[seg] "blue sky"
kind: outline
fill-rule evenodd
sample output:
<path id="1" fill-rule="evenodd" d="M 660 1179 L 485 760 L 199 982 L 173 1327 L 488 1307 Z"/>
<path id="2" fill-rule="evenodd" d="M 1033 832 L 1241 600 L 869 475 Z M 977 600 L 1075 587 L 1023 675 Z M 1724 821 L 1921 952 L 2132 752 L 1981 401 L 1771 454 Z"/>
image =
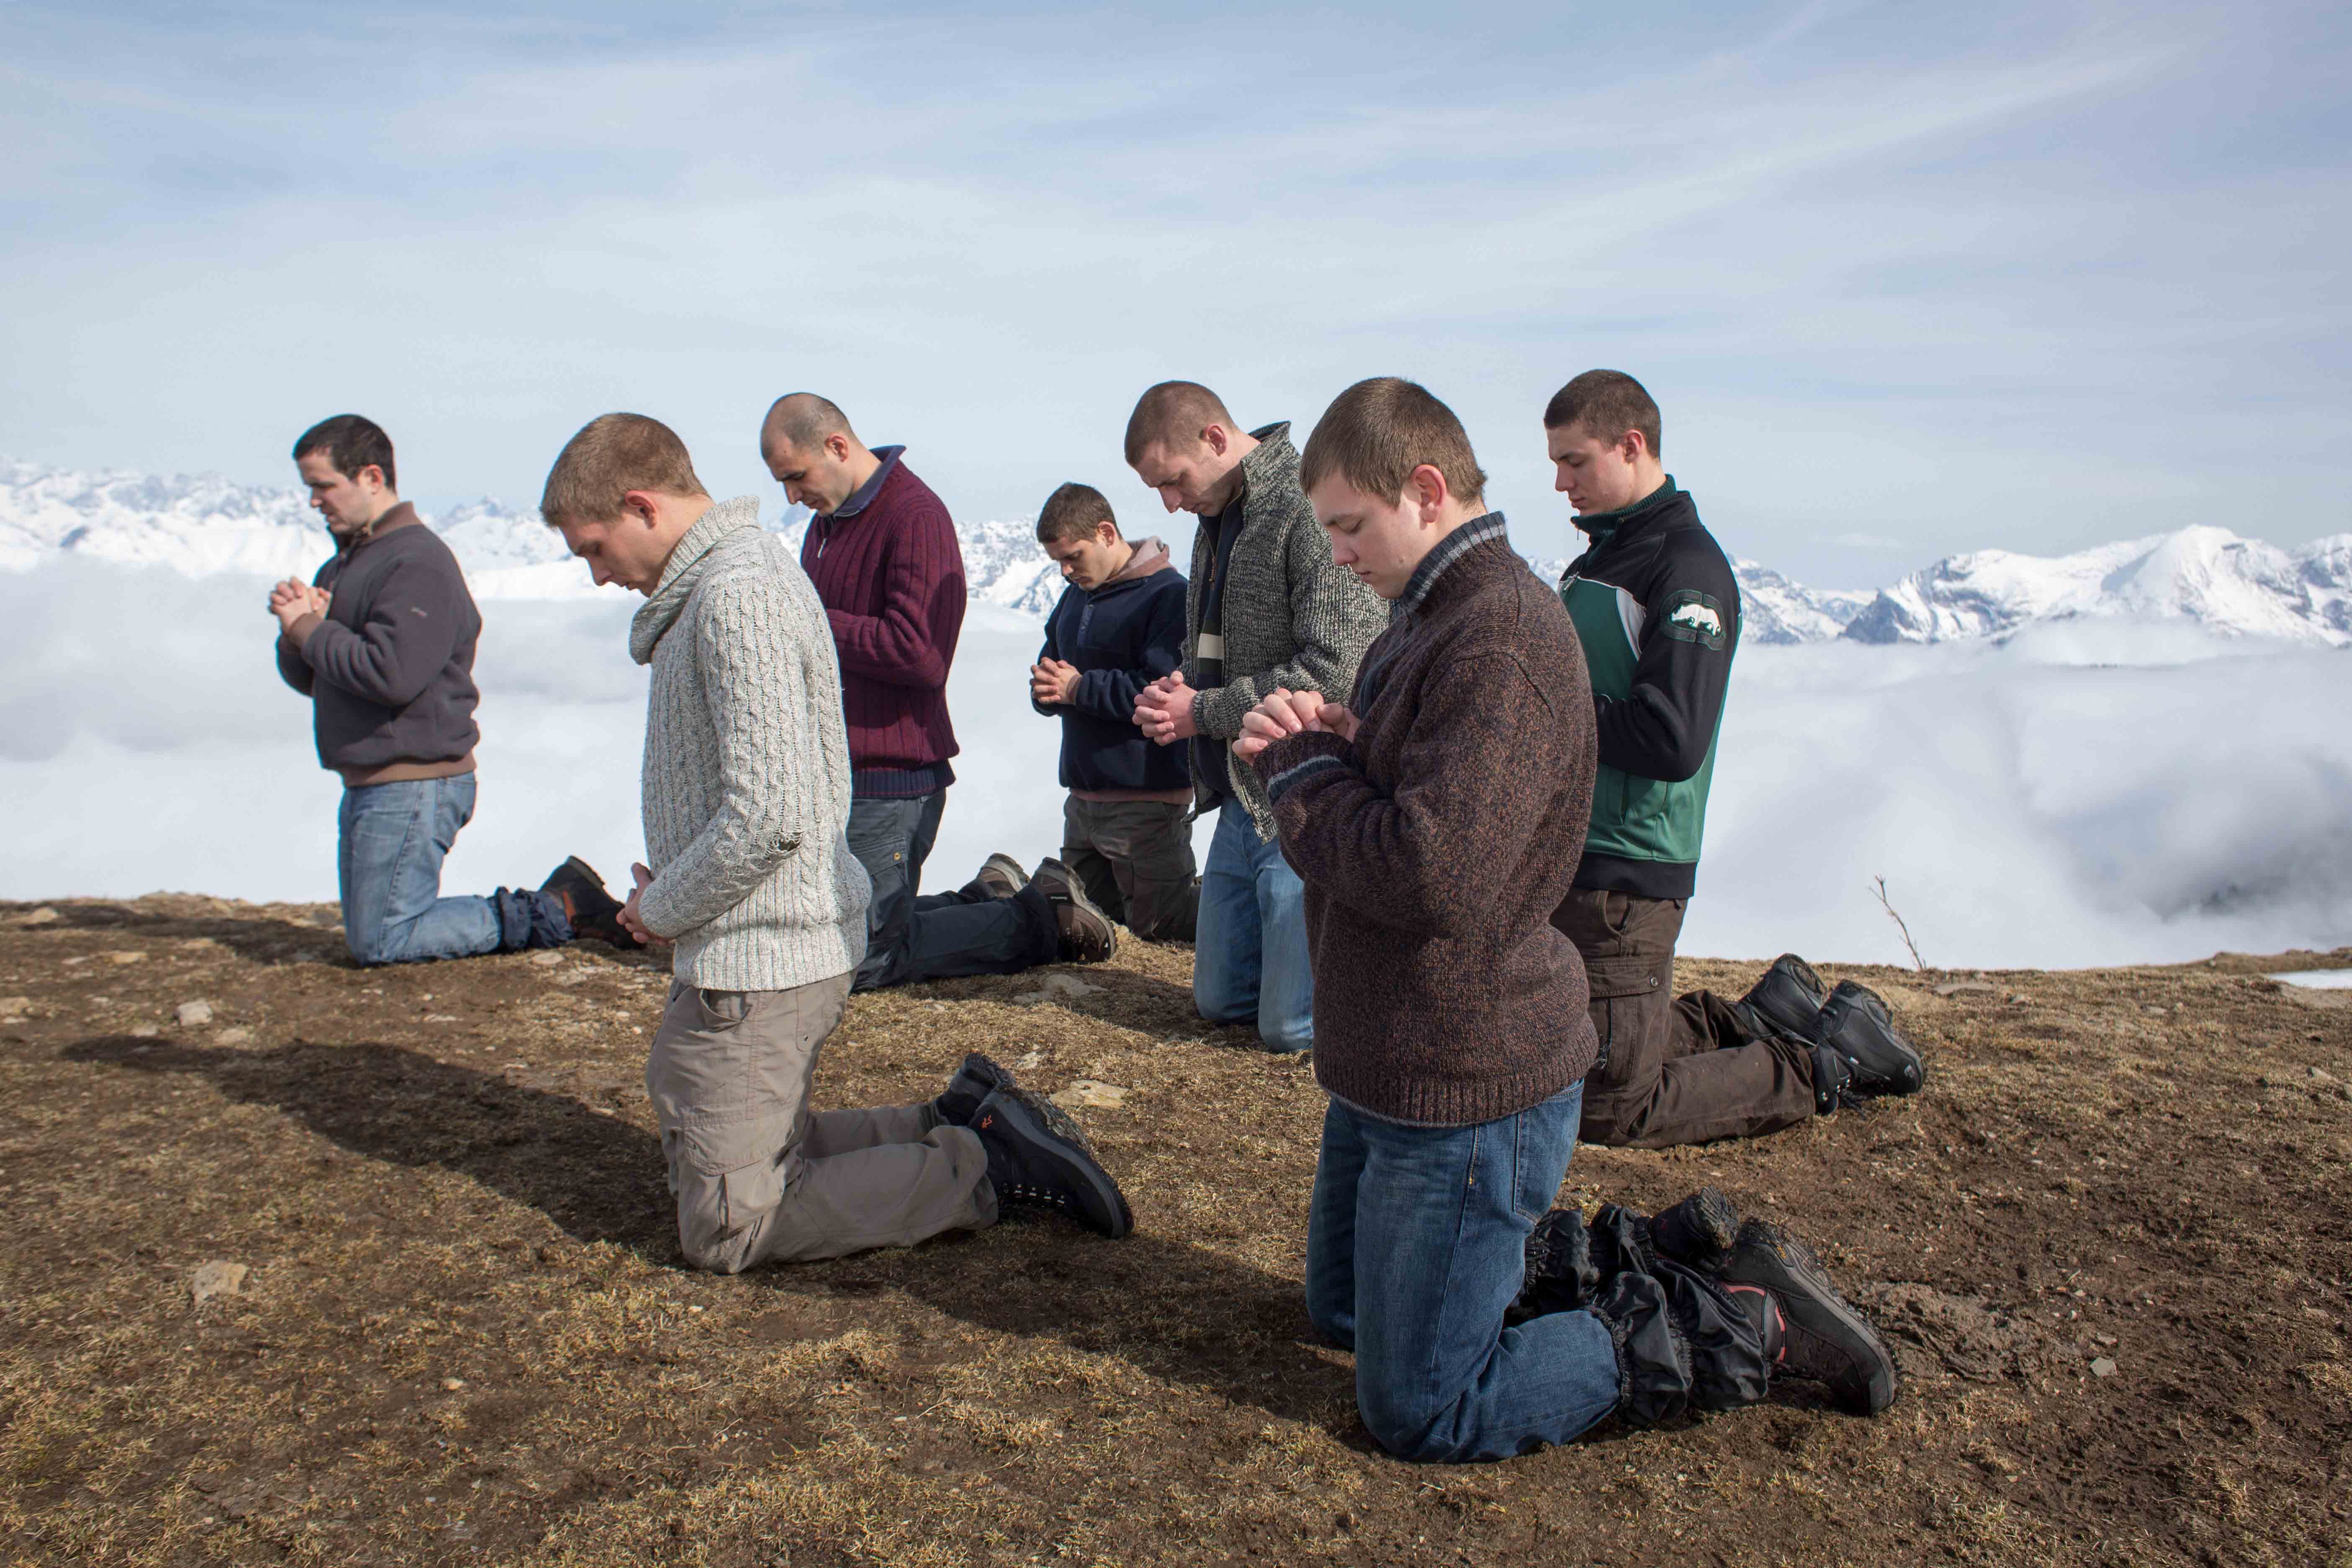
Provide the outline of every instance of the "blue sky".
<path id="1" fill-rule="evenodd" d="M 0 452 L 33 460 L 290 481 L 289 438 L 322 414 L 358 408 L 393 430 L 411 496 L 532 502 L 553 452 L 590 416 L 621 406 L 670 420 L 716 491 L 775 493 L 753 450 L 766 401 L 801 386 L 827 392 L 873 442 L 896 441 L 962 516 L 1015 515 L 1066 478 L 1102 485 L 1131 526 L 1164 528 L 1118 450 L 1134 395 L 1170 374 L 1215 384 L 1244 422 L 1312 418 L 1349 381 L 1391 372 L 1422 378 L 1464 415 L 1524 549 L 1564 553 L 1570 535 L 1541 452 L 1540 406 L 1566 376 L 1600 363 L 1642 375 L 1666 410 L 1665 458 L 1729 548 L 1822 584 L 1875 584 L 1948 551 L 1992 545 L 2049 552 L 2206 521 L 2285 543 L 2352 528 L 2347 477 L 2352 22 L 2324 6 L 1712 5 L 979 12 L 961 7 L 507 10 L 19 4 L 0 12 L 0 266 L 6 279 Z"/>

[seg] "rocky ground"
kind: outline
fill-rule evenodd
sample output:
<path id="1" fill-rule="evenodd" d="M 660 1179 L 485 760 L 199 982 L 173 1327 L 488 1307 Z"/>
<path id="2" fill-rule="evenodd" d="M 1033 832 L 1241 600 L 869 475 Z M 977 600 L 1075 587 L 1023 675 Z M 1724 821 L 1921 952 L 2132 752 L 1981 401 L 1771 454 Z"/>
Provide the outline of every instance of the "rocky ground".
<path id="1" fill-rule="evenodd" d="M 2352 1563 L 2352 1345 L 2347 1345 L 2352 1008 L 2260 978 L 2263 970 L 2352 963 L 2347 952 L 2091 973 L 1923 973 L 1832 967 L 1881 989 L 1931 1058 L 1928 1091 L 1753 1142 L 1659 1153 L 1580 1150 L 1562 1201 L 1661 1205 L 1704 1181 L 1808 1237 L 1897 1345 L 1907 1384 L 1877 1421 L 1843 1416 L 1793 1382 L 1760 1408 L 1456 1470 L 1402 1466 L 1372 1448 L 1354 1415 L 1350 1359 L 1312 1341 L 1298 1301 L 1305 1206 L 1321 1104 L 1308 1071 L 1191 1016 L 1186 950 L 1129 944 L 1113 964 L 859 998 L 827 1053 L 819 1091 L 836 1103 L 927 1097 L 966 1049 L 984 1049 L 1073 1100 L 1136 1206 L 1138 1236 L 1117 1245 L 1037 1222 L 898 1252 L 719 1279 L 680 1268 L 639 1069 L 665 976 L 602 945 L 382 972 L 349 967 L 330 910 L 164 897 L 0 910 L 0 1556 L 20 1563 Z M 1761 963 L 1687 963 L 1685 982 L 1742 989 Z"/>

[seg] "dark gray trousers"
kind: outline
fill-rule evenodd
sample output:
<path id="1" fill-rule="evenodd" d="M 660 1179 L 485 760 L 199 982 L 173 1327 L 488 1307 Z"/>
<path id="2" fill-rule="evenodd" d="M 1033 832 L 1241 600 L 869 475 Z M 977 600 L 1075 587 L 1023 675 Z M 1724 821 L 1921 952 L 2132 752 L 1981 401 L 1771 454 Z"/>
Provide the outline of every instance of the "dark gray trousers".
<path id="1" fill-rule="evenodd" d="M 1189 942 L 1195 939 L 1199 881 L 1185 805 L 1150 801 L 1087 801 L 1074 794 L 1066 797 L 1062 859 L 1079 879 L 1090 900 L 1142 940 Z"/>
<path id="2" fill-rule="evenodd" d="M 1059 949 L 1058 925 L 1042 893 L 1029 889 L 1013 899 L 996 900 L 971 889 L 928 896 L 919 895 L 921 869 L 934 843 L 943 811 L 945 791 L 912 799 L 855 799 L 846 829 L 850 847 L 872 880 L 868 952 L 856 973 L 854 988 L 859 992 L 933 979 L 1015 973 L 1056 960 Z"/>

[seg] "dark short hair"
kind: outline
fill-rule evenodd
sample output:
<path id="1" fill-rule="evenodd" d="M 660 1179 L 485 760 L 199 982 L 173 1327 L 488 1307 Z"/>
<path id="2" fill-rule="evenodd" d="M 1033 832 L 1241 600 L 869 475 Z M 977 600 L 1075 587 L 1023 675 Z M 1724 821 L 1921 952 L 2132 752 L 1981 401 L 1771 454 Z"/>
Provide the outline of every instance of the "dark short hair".
<path id="1" fill-rule="evenodd" d="M 342 414 L 326 419 L 307 429 L 296 441 L 290 457 L 297 462 L 312 452 L 325 451 L 335 471 L 354 479 L 363 468 L 372 466 L 379 468 L 386 489 L 397 491 L 394 446 L 385 432 L 371 420 L 354 414 Z"/>
<path id="2" fill-rule="evenodd" d="M 1418 384 L 1398 377 L 1377 377 L 1360 382 L 1339 395 L 1318 421 L 1301 455 L 1300 486 L 1307 491 L 1334 473 L 1362 493 L 1389 501 L 1400 497 L 1415 468 L 1426 465 L 1438 468 L 1454 497 L 1468 502 L 1481 499 L 1486 477 L 1479 467 L 1465 427 L 1451 409 Z"/>
<path id="3" fill-rule="evenodd" d="M 541 501 L 541 519 L 551 527 L 564 522 L 609 522 L 621 513 L 627 492 L 638 490 L 684 497 L 707 496 L 683 442 L 668 426 L 650 417 L 628 413 L 611 413 L 589 422 L 567 443 L 551 469 Z"/>
<path id="4" fill-rule="evenodd" d="M 1038 515 L 1035 534 L 1041 545 L 1091 535 L 1098 523 L 1109 522 L 1117 531 L 1117 519 L 1105 495 L 1091 486 L 1070 481 L 1060 486 L 1048 497 Z"/>
<path id="5" fill-rule="evenodd" d="M 1187 450 L 1200 440 L 1201 433 L 1211 424 L 1220 424 L 1230 431 L 1235 429 L 1233 418 L 1220 397 L 1208 387 L 1193 382 L 1170 381 L 1152 385 L 1139 398 L 1125 432 L 1125 458 L 1130 468 L 1139 462 L 1150 446 L 1159 445 Z"/>
<path id="6" fill-rule="evenodd" d="M 1654 458 L 1661 454 L 1661 416 L 1657 404 L 1635 378 L 1620 371 L 1595 369 L 1576 376 L 1553 395 L 1545 410 L 1544 424 L 1548 430 L 1575 425 L 1605 442 L 1616 442 L 1628 431 L 1640 431 Z"/>
<path id="7" fill-rule="evenodd" d="M 858 439 L 842 410 L 830 400 L 814 393 L 802 392 L 781 396 L 773 403 L 763 422 L 762 437 L 781 437 L 795 451 L 811 454 L 830 436 L 840 433 L 855 443 Z"/>

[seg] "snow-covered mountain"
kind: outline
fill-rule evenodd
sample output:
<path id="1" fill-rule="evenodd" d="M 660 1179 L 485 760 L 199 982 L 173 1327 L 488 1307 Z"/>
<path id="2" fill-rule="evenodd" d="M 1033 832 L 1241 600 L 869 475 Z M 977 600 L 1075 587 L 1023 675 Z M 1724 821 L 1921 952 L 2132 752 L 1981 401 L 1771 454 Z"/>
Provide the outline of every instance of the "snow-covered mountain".
<path id="1" fill-rule="evenodd" d="M 2211 526 L 2192 526 L 2174 532 L 2101 546 L 2063 557 L 2042 558 L 1994 550 L 1953 555 L 1883 590 L 1844 629 L 1844 637 L 1869 643 L 1921 643 L 2007 635 L 2030 623 L 2085 618 L 2189 622 L 2220 633 L 2339 646 L 2352 645 L 2352 534 L 2333 536 L 2288 551 Z"/>
<path id="2" fill-rule="evenodd" d="M 2221 634 L 2352 647 L 2352 533 L 2287 550 L 2200 525 L 2048 559 L 1994 550 L 1952 555 L 1876 593 L 1809 589 L 1755 562 L 1738 562 L 1748 645 L 1813 643 L 1842 637 L 1867 643 L 1921 643 L 2004 637 L 2031 624 L 2085 618 L 2186 624 Z M 163 566 L 194 576 L 225 573 L 308 576 L 329 552 L 328 535 L 298 490 L 235 485 L 215 476 L 162 478 L 123 471 L 85 473 L 0 459 L 0 570 L 24 570 L 59 557 Z M 601 591 L 536 515 L 484 499 L 432 520 L 465 565 L 476 595 L 483 599 L 583 597 Z M 969 589 L 973 599 L 1042 619 L 1063 589 L 1057 571 L 1038 547 L 1026 518 L 959 525 Z M 797 545 L 807 515 L 795 508 L 772 524 Z M 1548 582 L 1559 580 L 1564 562 L 1530 563 Z"/>
<path id="3" fill-rule="evenodd" d="M 0 460 L 0 569 L 21 571 L 58 557 L 167 567 L 192 577 L 226 574 L 309 577 L 331 551 L 325 527 L 299 490 L 236 485 L 215 475 L 157 477 L 122 471 L 87 473 Z M 462 562 L 477 598 L 575 598 L 598 594 L 583 567 L 570 557 L 559 535 L 542 526 L 536 512 L 516 512 L 485 498 L 429 519 Z"/>

